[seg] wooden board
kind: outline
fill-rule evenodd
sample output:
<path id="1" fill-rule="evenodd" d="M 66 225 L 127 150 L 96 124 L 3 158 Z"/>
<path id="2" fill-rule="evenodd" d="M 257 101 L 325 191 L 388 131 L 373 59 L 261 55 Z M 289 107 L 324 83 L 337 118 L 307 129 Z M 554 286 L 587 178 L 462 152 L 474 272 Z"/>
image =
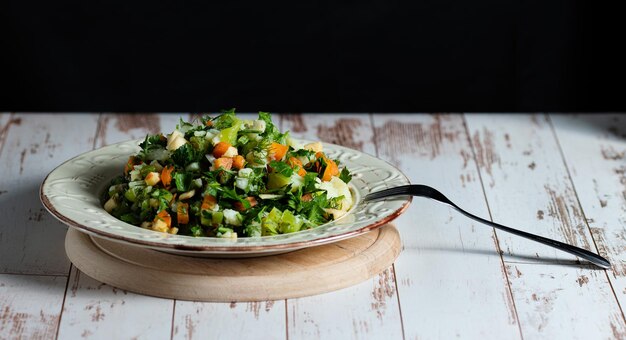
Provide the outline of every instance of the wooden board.
<path id="1" fill-rule="evenodd" d="M 119 288 L 147 295 L 197 301 L 262 301 L 314 295 L 350 286 L 365 280 L 383 271 L 396 259 L 400 252 L 401 246 L 398 231 L 392 226 L 388 225 L 378 230 L 356 237 L 335 243 L 274 256 L 242 259 L 214 259 L 177 256 L 143 248 L 130 246 L 98 238 L 93 238 L 73 229 L 68 230 L 66 238 L 66 252 L 73 264 L 84 273 L 95 279 Z"/>

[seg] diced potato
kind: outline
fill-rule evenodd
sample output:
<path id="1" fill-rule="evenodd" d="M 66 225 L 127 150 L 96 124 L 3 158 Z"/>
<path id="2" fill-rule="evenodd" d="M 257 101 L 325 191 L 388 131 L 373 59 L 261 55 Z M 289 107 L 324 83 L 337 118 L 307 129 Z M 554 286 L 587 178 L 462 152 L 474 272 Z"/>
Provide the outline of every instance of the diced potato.
<path id="1" fill-rule="evenodd" d="M 163 220 L 157 219 L 156 219 L 152 225 L 151 228 L 152 230 L 162 232 L 167 233 L 169 228 L 168 228 L 167 224 Z"/>
<path id="2" fill-rule="evenodd" d="M 309 143 L 304 145 L 304 149 L 309 150 L 316 151 L 314 152 L 319 152 L 323 151 L 323 147 L 321 142 L 318 141 L 318 142 Z"/>
<path id="3" fill-rule="evenodd" d="M 221 157 L 231 157 L 231 158 L 239 154 L 236 147 L 230 146 L 227 150 Z"/>
<path id="4" fill-rule="evenodd" d="M 160 182 L 160 174 L 157 172 L 151 172 L 147 174 L 145 180 L 146 184 L 150 186 L 154 186 Z"/>
<path id="5" fill-rule="evenodd" d="M 194 196 L 195 194 L 195 189 L 193 189 L 184 193 L 179 196 L 179 200 L 185 200 L 190 198 Z"/>
<path id="6" fill-rule="evenodd" d="M 112 198 L 110 198 L 104 205 L 104 209 L 109 213 L 110 213 L 118 206 L 116 201 Z"/>
<path id="7" fill-rule="evenodd" d="M 168 151 L 173 151 L 177 149 L 183 145 L 187 143 L 187 141 L 184 137 L 184 134 L 177 130 L 174 130 L 168 137 L 167 147 L 166 147 Z"/>

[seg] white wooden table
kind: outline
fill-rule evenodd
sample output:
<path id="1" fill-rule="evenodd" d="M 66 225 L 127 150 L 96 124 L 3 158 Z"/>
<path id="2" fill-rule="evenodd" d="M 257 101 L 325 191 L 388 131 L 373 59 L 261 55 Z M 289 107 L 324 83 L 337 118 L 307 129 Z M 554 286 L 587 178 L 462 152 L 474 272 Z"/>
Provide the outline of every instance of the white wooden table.
<path id="1" fill-rule="evenodd" d="M 203 303 L 147 297 L 116 289 L 96 281 L 77 271 L 65 257 L 63 244 L 66 228 L 45 212 L 38 198 L 38 188 L 45 175 L 64 160 L 93 148 L 174 128 L 180 115 L 42 114 L 0 114 L 0 338 L 198 339 L 207 338 L 236 339 L 372 338 L 395 339 L 435 338 L 506 339 L 587 339 L 626 338 L 626 325 L 623 308 L 626 302 L 626 115 L 468 115 L 457 114 L 445 115 L 275 115 L 282 128 L 291 130 L 294 135 L 345 145 L 380 157 L 400 167 L 414 183 L 433 185 L 462 207 L 493 220 L 585 248 L 610 258 L 612 270 L 599 270 L 551 248 L 486 227 L 432 201 L 416 198 L 408 211 L 396 220 L 405 248 L 395 264 L 380 275 L 357 286 L 322 295 L 298 299 L 255 303 Z"/>

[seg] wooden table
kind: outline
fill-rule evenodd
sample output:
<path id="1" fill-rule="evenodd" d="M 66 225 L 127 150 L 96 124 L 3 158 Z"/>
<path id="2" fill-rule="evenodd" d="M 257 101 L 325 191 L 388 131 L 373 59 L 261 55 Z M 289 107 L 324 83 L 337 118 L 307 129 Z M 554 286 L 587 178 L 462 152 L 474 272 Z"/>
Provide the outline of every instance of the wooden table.
<path id="1" fill-rule="evenodd" d="M 93 148 L 174 128 L 180 115 L 42 114 L 4 114 L 0 114 L 0 323 L 0 338 L 115 338 L 174 339 L 191 338 L 339 339 L 358 338 L 409 339 L 421 338 L 532 339 L 540 338 L 577 339 L 626 338 L 626 324 L 622 307 L 626 305 L 626 116 L 608 115 L 481 114 L 419 115 L 274 115 L 282 128 L 291 130 L 294 135 L 340 144 L 373 154 L 400 167 L 414 183 L 433 185 L 462 207 L 493 220 L 585 248 L 610 258 L 613 270 L 599 270 L 551 248 L 486 227 L 432 201 L 416 198 L 408 211 L 396 220 L 405 248 L 395 264 L 376 277 L 353 287 L 326 294 L 299 299 L 253 303 L 199 303 L 141 296 L 102 284 L 77 271 L 66 258 L 63 245 L 66 227 L 51 217 L 38 201 L 38 188 L 45 175 L 64 160 Z"/>

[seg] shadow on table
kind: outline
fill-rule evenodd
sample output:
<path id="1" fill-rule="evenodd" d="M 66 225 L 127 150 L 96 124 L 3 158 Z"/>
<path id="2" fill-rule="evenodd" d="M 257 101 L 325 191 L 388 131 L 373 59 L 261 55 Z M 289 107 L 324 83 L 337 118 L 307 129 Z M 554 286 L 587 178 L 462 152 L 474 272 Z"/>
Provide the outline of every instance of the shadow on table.
<path id="1" fill-rule="evenodd" d="M 0 222 L 0 273 L 20 273 L 54 275 L 67 275 L 70 263 L 65 254 L 64 243 L 67 226 L 58 221 L 46 211 L 39 199 L 39 180 L 20 187 L 4 188 L 0 187 Z"/>

